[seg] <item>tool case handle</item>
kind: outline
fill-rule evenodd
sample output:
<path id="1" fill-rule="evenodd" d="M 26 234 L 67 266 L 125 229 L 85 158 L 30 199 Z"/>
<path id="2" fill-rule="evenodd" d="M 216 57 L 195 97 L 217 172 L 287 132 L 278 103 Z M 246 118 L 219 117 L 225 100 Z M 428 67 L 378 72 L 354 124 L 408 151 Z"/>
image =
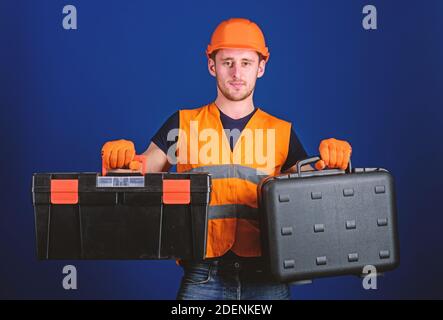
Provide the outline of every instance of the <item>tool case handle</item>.
<path id="1" fill-rule="evenodd" d="M 300 178 L 302 174 L 301 168 L 302 166 L 310 164 L 313 164 L 322 159 L 318 156 L 315 156 L 301 160 L 298 161 L 296 165 L 297 167 L 297 174 Z M 352 171 L 352 169 L 351 160 L 349 160 L 348 166 L 346 170 L 346 173 L 351 173 Z"/>
<path id="2" fill-rule="evenodd" d="M 141 175 L 145 175 L 146 165 L 146 156 L 144 155 L 135 155 L 133 160 L 141 162 L 142 166 L 141 172 L 137 171 L 133 171 L 128 169 L 126 170 L 122 170 L 125 172 L 121 172 L 122 174 L 133 173 L 140 173 Z M 120 172 L 117 171 L 121 169 L 113 170 L 107 170 L 104 163 L 104 160 L 102 160 L 102 176 L 106 176 L 109 173 L 118 173 Z"/>

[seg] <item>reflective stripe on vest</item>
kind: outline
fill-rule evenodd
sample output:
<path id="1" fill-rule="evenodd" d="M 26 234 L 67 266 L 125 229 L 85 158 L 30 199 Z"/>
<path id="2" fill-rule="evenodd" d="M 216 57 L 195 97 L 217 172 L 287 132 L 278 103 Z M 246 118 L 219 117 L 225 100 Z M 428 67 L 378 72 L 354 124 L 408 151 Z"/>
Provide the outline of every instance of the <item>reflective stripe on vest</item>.
<path id="1" fill-rule="evenodd" d="M 236 177 L 245 180 L 247 180 L 255 184 L 257 184 L 264 178 L 268 176 L 266 172 L 256 169 L 236 164 L 224 164 L 226 165 L 207 166 L 203 166 L 194 168 L 186 172 L 206 172 L 211 174 L 211 178 L 212 180 L 232 177 Z"/>

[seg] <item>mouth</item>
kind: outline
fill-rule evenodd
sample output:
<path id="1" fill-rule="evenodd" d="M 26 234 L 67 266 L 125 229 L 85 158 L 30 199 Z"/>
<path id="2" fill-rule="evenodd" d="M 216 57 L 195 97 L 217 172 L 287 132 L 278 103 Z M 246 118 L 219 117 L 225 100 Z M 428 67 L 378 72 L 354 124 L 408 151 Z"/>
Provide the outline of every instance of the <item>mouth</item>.
<path id="1" fill-rule="evenodd" d="M 240 82 L 232 81 L 234 82 L 229 82 L 229 85 L 235 89 L 237 89 L 237 90 L 244 86 L 245 84 L 244 82 Z"/>

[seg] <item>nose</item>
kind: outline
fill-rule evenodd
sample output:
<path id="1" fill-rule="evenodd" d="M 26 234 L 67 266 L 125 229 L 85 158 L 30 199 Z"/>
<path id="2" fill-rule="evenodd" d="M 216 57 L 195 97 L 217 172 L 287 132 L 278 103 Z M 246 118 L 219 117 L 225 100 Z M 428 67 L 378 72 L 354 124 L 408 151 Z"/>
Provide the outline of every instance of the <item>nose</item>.
<path id="1" fill-rule="evenodd" d="M 240 69 L 235 63 L 231 68 L 231 76 L 235 79 L 240 79 Z"/>

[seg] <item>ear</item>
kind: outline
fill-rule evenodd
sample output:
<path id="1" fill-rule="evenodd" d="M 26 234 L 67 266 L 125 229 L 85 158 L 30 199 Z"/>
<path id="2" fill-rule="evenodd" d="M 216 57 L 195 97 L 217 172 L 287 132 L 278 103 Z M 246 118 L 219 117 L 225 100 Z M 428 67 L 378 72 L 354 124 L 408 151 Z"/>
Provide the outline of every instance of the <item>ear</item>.
<path id="1" fill-rule="evenodd" d="M 264 59 L 259 62 L 259 63 L 257 75 L 257 78 L 261 78 L 264 75 L 266 66 L 266 61 Z"/>
<path id="2" fill-rule="evenodd" d="M 212 58 L 208 58 L 208 70 L 210 74 L 214 77 L 216 77 L 216 69 L 215 62 Z"/>

